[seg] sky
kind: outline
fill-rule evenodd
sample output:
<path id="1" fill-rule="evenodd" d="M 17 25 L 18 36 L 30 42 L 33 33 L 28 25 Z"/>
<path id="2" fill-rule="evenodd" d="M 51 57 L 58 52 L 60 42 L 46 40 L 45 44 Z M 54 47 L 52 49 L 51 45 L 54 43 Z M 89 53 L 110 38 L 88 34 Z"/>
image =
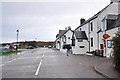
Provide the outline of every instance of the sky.
<path id="1" fill-rule="evenodd" d="M 12 0 L 2 0 L 2 43 L 12 42 L 16 42 L 17 40 L 17 34 L 16 30 L 19 30 L 19 41 L 34 41 L 32 40 L 40 41 L 55 41 L 57 33 L 59 32 L 59 29 L 64 30 L 65 28 L 66 27 L 71 26 L 72 30 L 73 30 L 79 26 L 80 24 L 80 19 L 83 18 L 88 19 L 94 15 L 99 11 L 105 7 L 110 3 L 110 0 L 55 0 L 48 1 L 48 0 L 45 1 L 41 0 L 16 0 L 18 1 Z"/>

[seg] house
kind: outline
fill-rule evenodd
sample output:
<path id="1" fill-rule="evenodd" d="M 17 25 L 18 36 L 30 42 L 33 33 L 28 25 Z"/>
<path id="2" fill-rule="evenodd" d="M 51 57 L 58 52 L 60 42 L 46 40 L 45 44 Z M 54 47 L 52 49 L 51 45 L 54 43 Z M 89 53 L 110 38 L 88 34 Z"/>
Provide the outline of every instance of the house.
<path id="1" fill-rule="evenodd" d="M 120 0 L 111 0 L 111 3 L 103 9 L 93 16 L 86 21 L 86 20 L 82 18 L 80 21 L 80 26 L 79 26 L 73 31 L 72 38 L 72 50 L 73 54 L 85 54 L 87 52 L 95 52 L 100 51 L 103 55 L 103 56 L 107 57 L 106 56 L 110 57 L 108 53 L 110 53 L 110 49 L 112 48 L 107 48 L 107 46 L 106 45 L 111 43 L 111 41 L 110 41 L 115 34 L 116 32 L 120 30 L 118 26 L 119 26 L 120 20 L 119 21 L 120 7 Z M 57 36 L 56 42 L 58 42 L 59 48 L 61 50 L 63 50 L 62 47 L 66 42 L 67 41 L 63 41 L 66 39 L 66 35 L 63 34 L 68 31 L 64 31 L 60 33 L 60 30 L 59 33 Z M 107 39 L 103 39 L 103 35 L 106 35 L 104 34 L 109 34 L 110 37 Z M 72 31 L 71 32 L 72 34 Z"/>
<path id="2" fill-rule="evenodd" d="M 59 30 L 59 32 L 56 36 L 55 45 L 56 45 L 56 49 L 59 49 L 60 50 L 62 46 L 61 43 L 62 39 L 61 41 L 61 36 L 68 30 Z"/>
<path id="3" fill-rule="evenodd" d="M 71 41 L 73 32 L 71 29 L 71 27 L 69 27 L 64 30 L 59 30 L 59 34 L 56 35 L 56 42 L 55 40 L 56 44 L 56 48 L 63 52 L 66 52 L 67 50 L 68 49 L 64 47 L 66 46 L 71 47 L 72 43 L 72 39 Z"/>
<path id="4" fill-rule="evenodd" d="M 86 35 L 85 31 L 74 31 L 72 37 L 72 54 L 85 54 L 86 49 L 87 51 L 87 44 L 88 46 L 87 42 L 88 44 L 88 39 Z"/>
<path id="5" fill-rule="evenodd" d="M 90 18 L 79 26 L 79 27 L 76 28 L 75 31 L 85 31 L 86 35 L 88 39 L 88 42 L 84 43 L 84 45 L 89 44 L 86 46 L 86 50 L 84 50 L 84 54 L 86 52 L 93 52 L 97 50 L 102 50 L 106 51 L 103 49 L 101 49 L 101 44 L 99 43 L 103 43 L 104 44 L 102 40 L 102 38 L 99 38 L 104 35 L 102 33 L 98 33 L 100 32 L 103 25 L 102 26 L 102 22 L 104 18 L 106 15 L 111 15 L 109 14 L 114 15 L 118 15 L 120 11 L 120 1 L 119 3 L 120 0 L 111 0 L 111 3 L 107 6 L 92 17 Z M 105 53 L 104 51 L 104 56 L 106 56 Z M 103 45 L 102 45 L 103 47 L 105 46 Z"/>

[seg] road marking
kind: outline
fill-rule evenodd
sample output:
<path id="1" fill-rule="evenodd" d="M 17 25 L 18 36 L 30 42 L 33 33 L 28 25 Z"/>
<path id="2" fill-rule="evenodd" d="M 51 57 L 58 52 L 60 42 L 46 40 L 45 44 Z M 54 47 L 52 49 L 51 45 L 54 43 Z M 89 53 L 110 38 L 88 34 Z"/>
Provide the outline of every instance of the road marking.
<path id="1" fill-rule="evenodd" d="M 38 73 L 40 69 L 42 61 L 42 58 L 41 60 L 38 67 L 36 72 L 35 75 L 38 75 Z"/>
<path id="2" fill-rule="evenodd" d="M 42 57 L 43 59 L 44 55 L 44 53 Z"/>
<path id="3" fill-rule="evenodd" d="M 6 63 L 10 63 L 16 60 L 17 59 L 14 59 L 12 60 Z"/>
<path id="4" fill-rule="evenodd" d="M 37 57 L 29 57 L 17 58 L 20 59 L 30 59 L 41 58 L 39 56 Z"/>
<path id="5" fill-rule="evenodd" d="M 18 59 L 14 59 L 5 63 L 7 64 L 12 62 Z M 4 66 L 5 64 L 1 64 L 0 67 Z"/>
<path id="6" fill-rule="evenodd" d="M 1 64 L 0 67 L 4 66 L 6 64 Z"/>
<path id="7" fill-rule="evenodd" d="M 36 71 L 35 75 L 38 75 L 40 68 L 41 68 L 42 60 L 44 56 L 44 53 L 40 62 Z"/>

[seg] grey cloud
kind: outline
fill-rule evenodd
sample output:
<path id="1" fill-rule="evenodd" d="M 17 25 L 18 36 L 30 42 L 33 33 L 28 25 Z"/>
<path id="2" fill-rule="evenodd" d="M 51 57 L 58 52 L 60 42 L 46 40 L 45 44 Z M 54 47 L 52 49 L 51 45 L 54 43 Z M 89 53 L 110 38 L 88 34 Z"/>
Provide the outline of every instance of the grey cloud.
<path id="1" fill-rule="evenodd" d="M 74 29 L 78 26 L 79 26 L 79 19 L 82 17 L 87 19 L 89 18 L 100 10 L 107 5 L 105 4 L 107 3 L 103 4 L 104 2 L 102 4 L 98 3 L 99 1 L 98 2 L 94 2 L 92 5 L 91 2 L 68 3 L 67 2 L 63 3 L 64 2 L 59 3 L 51 2 L 47 3 L 37 2 L 39 3 L 33 2 L 23 2 L 15 3 L 17 2 L 8 3 L 10 2 L 6 3 L 4 2 L 2 5 L 2 13 L 3 13 L 2 17 L 3 25 L 2 29 L 3 33 L 3 42 L 9 42 L 16 41 L 16 30 L 18 29 L 20 30 L 19 39 L 20 40 L 32 40 L 35 38 L 37 38 L 39 40 L 55 40 L 55 36 L 58 32 L 59 29 L 63 29 L 68 26 L 71 26 L 73 30 Z"/>

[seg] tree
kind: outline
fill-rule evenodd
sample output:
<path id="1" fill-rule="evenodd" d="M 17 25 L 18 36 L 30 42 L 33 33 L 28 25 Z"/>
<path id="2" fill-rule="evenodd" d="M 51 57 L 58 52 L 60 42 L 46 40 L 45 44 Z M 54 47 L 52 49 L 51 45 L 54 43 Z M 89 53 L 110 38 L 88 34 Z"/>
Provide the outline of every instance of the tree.
<path id="1" fill-rule="evenodd" d="M 113 60 L 115 64 L 115 69 L 119 71 L 120 71 L 120 33 L 116 33 L 116 35 L 117 36 L 113 37 L 112 42 L 113 40 L 113 45 L 114 55 L 114 59 Z"/>

